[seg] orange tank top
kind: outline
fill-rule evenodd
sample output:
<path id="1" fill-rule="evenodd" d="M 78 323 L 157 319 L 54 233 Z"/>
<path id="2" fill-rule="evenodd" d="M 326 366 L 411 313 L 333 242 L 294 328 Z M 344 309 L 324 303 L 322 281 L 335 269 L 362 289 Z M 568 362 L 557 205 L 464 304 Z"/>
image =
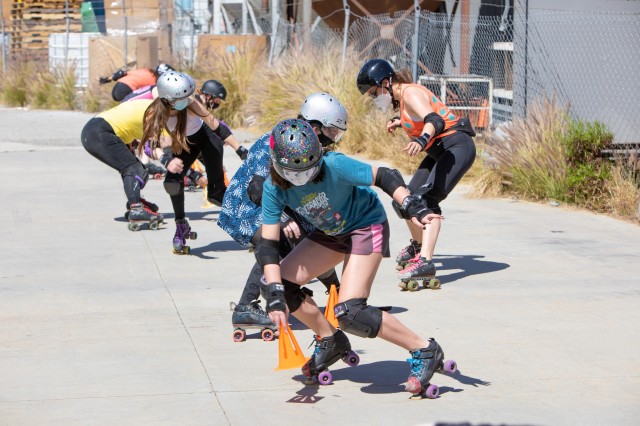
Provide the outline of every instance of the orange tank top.
<path id="1" fill-rule="evenodd" d="M 406 88 L 417 88 L 425 94 L 423 95 L 428 97 L 432 111 L 441 116 L 445 123 L 444 130 L 437 136 L 431 139 L 427 150 L 435 140 L 454 133 L 457 130 L 449 130 L 458 122 L 459 117 L 453 114 L 447 106 L 432 92 L 422 85 L 416 84 L 404 84 L 402 90 L 400 102 L 400 111 L 401 127 L 409 137 L 414 138 L 421 136 L 424 126 L 424 117 L 412 117 L 406 110 L 404 106 L 404 92 Z"/>
<path id="2" fill-rule="evenodd" d="M 127 85 L 133 90 L 135 90 L 145 86 L 154 85 L 156 84 L 156 77 L 154 73 L 150 70 L 146 68 L 143 68 L 130 71 L 123 77 L 117 80 L 117 81 Z"/>

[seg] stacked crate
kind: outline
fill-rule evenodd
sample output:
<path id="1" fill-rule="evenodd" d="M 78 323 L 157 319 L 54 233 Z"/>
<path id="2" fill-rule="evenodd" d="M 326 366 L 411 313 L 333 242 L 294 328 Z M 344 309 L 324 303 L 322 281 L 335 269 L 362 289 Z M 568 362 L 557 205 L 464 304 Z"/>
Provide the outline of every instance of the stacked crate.
<path id="1" fill-rule="evenodd" d="M 163 24 L 165 25 L 173 19 L 173 0 L 109 0 L 105 2 L 105 13 L 107 33 L 111 35 L 123 35 L 125 27 L 125 16 L 126 18 L 126 30 L 131 34 L 142 34 L 162 30 Z"/>
<path id="2" fill-rule="evenodd" d="M 11 15 L 10 37 L 11 41 L 10 50 L 13 58 L 21 60 L 48 60 L 49 37 L 50 33 L 71 32 L 82 32 L 80 8 L 83 0 L 14 0 L 12 4 Z"/>

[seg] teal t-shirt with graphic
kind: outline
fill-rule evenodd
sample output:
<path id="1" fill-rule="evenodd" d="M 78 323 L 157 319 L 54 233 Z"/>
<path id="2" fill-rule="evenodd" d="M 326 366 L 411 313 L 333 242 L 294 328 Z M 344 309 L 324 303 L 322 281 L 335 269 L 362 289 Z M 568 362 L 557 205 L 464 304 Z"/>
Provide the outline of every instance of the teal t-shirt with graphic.
<path id="1" fill-rule="evenodd" d="M 309 221 L 318 229 L 329 235 L 340 235 L 374 224 L 383 223 L 386 219 L 386 213 L 376 193 L 370 187 L 373 177 L 372 166 L 336 152 L 329 152 L 323 156 L 322 170 L 324 174 L 323 181 L 314 184 L 310 182 L 302 186 L 297 186 L 284 190 L 272 183 L 271 178 L 267 179 L 264 185 L 262 204 L 263 224 L 278 224 L 284 207 L 288 206 Z"/>

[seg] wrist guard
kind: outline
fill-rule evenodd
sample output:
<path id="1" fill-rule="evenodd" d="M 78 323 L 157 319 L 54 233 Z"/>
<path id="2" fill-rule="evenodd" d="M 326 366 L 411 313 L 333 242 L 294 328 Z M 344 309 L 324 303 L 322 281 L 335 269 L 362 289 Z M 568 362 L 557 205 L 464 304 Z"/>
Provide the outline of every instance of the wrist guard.
<path id="1" fill-rule="evenodd" d="M 277 282 L 266 285 L 266 312 L 279 311 L 286 312 L 286 302 L 284 294 L 284 284 Z"/>
<path id="2" fill-rule="evenodd" d="M 404 199 L 402 203 L 402 207 L 408 216 L 417 218 L 420 222 L 426 216 L 432 212 L 422 203 L 422 199 L 416 195 L 409 195 Z"/>
<path id="3" fill-rule="evenodd" d="M 430 138 L 431 138 L 429 134 L 426 133 L 417 138 L 413 139 L 413 143 L 414 142 L 418 143 L 421 147 L 421 151 L 424 151 L 429 145 Z"/>
<path id="4" fill-rule="evenodd" d="M 162 155 L 159 161 L 160 161 L 162 165 L 166 168 L 173 158 L 174 158 L 172 154 L 166 154 L 166 153 Z"/>
<path id="5" fill-rule="evenodd" d="M 396 120 L 401 120 L 401 117 L 397 115 L 392 117 L 389 120 L 389 122 L 392 122 Z"/>
<path id="6" fill-rule="evenodd" d="M 242 146 L 241 146 L 235 151 L 238 156 L 239 156 L 241 160 L 245 160 L 247 158 L 248 154 L 248 149 Z"/>
<path id="7" fill-rule="evenodd" d="M 118 70 L 112 75 L 111 79 L 114 81 L 116 81 L 121 78 L 128 74 L 127 73 L 127 72 L 123 70 Z"/>
<path id="8" fill-rule="evenodd" d="M 99 84 L 105 84 L 110 82 L 112 80 L 108 77 L 99 77 Z"/>
<path id="9" fill-rule="evenodd" d="M 149 141 L 146 141 L 143 147 L 143 150 L 144 154 L 151 158 L 153 158 L 153 150 Z"/>

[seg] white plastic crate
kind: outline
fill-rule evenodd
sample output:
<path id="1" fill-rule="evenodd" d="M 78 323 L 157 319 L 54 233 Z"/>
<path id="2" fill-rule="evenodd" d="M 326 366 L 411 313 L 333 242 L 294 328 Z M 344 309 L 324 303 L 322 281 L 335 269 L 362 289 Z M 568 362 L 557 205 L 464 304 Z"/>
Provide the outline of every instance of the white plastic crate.
<path id="1" fill-rule="evenodd" d="M 77 80 L 76 81 L 76 87 L 88 87 L 89 79 L 89 39 L 102 35 L 99 33 L 53 33 L 49 35 L 49 67 L 52 72 L 58 67 L 62 67 L 75 66 Z"/>

